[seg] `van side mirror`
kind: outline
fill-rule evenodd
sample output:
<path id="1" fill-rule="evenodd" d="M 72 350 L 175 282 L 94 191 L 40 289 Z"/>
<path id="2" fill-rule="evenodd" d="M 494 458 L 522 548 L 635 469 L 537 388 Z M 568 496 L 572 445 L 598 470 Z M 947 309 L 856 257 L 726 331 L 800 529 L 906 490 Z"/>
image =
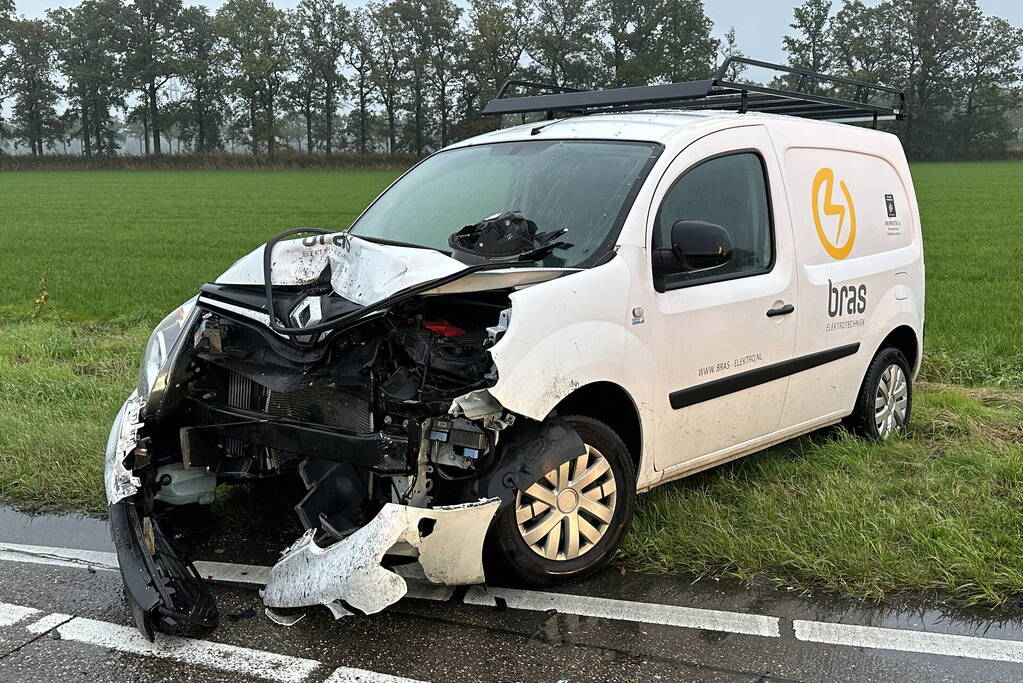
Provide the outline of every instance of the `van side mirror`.
<path id="1" fill-rule="evenodd" d="M 733 251 L 732 242 L 728 233 L 723 227 L 708 222 L 689 220 L 681 220 L 674 223 L 671 230 L 671 249 L 658 249 L 654 255 L 654 268 L 662 273 L 689 272 L 719 267 L 730 261 Z"/>

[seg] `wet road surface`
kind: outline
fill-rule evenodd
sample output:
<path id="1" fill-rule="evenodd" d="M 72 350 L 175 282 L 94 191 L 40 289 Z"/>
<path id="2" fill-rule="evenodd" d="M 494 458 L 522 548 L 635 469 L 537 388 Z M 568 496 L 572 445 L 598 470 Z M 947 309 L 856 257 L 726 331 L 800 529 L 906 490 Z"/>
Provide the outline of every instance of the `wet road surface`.
<path id="1" fill-rule="evenodd" d="M 1023 681 L 1023 621 L 982 611 L 966 613 L 916 606 L 885 607 L 799 596 L 768 588 L 748 588 L 710 581 L 690 585 L 675 578 L 624 574 L 612 568 L 592 579 L 545 592 L 494 587 L 452 591 L 412 587 L 414 595 L 376 615 L 333 620 L 325 608 L 310 608 L 294 627 L 282 627 L 266 619 L 257 591 L 260 569 L 233 563 L 269 564 L 279 548 L 248 543 L 245 552 L 215 539 L 202 548 L 200 572 L 249 585 L 213 584 L 222 616 L 221 625 L 202 641 L 162 638 L 151 647 L 131 628 L 104 521 L 63 517 L 28 518 L 0 508 L 0 681 L 208 681 L 267 680 L 294 681 L 770 681 Z"/>

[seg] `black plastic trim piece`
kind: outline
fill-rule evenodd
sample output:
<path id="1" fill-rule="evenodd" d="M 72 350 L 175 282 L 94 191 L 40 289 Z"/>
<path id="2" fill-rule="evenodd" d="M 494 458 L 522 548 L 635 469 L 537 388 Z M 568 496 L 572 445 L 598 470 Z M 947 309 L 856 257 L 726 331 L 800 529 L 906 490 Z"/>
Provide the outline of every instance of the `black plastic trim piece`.
<path id="1" fill-rule="evenodd" d="M 217 445 L 225 439 L 236 439 L 244 443 L 334 462 L 348 463 L 379 472 L 404 474 L 408 469 L 406 458 L 410 442 L 406 436 L 379 432 L 360 434 L 316 424 L 298 422 L 255 411 L 228 406 L 194 401 L 195 425 L 180 429 L 181 446 L 185 464 L 196 468 L 207 465 L 205 454 L 222 452 Z"/>
<path id="2" fill-rule="evenodd" d="M 766 366 L 688 388 L 673 392 L 669 396 L 671 407 L 677 410 L 786 377 L 801 372 L 853 355 L 858 352 L 861 345 L 857 342 Z"/>
<path id="3" fill-rule="evenodd" d="M 156 631 L 187 637 L 199 637 L 217 626 L 219 615 L 215 600 L 189 559 L 181 555 L 161 529 L 157 519 L 150 517 L 148 534 L 143 529 L 142 520 L 133 495 L 109 507 L 109 523 L 130 612 L 137 628 L 148 641 L 154 642 Z M 147 536 L 153 544 L 152 553 L 145 545 Z"/>

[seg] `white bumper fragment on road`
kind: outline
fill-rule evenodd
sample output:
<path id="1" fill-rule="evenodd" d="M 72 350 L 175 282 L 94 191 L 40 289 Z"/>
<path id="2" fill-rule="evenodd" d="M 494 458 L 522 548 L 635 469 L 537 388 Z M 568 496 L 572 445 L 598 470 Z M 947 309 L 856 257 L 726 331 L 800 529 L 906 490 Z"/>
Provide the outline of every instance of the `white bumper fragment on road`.
<path id="1" fill-rule="evenodd" d="M 284 608 L 325 605 L 338 617 L 350 614 L 349 606 L 365 614 L 376 613 L 401 599 L 409 591 L 405 579 L 380 565 L 385 555 L 397 545 L 406 544 L 418 552 L 417 561 L 427 581 L 449 585 L 467 585 L 483 583 L 482 545 L 490 523 L 500 504 L 498 498 L 459 505 L 426 509 L 387 503 L 375 518 L 348 537 L 326 548 L 316 545 L 312 529 L 285 551 L 280 561 L 271 569 L 269 579 L 261 594 L 265 605 L 272 608 Z"/>

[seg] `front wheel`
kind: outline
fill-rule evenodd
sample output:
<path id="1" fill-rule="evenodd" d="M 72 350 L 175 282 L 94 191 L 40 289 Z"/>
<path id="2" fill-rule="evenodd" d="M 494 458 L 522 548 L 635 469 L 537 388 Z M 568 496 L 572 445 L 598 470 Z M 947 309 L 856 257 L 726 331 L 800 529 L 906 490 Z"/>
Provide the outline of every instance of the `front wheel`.
<path id="1" fill-rule="evenodd" d="M 542 586 L 566 579 L 582 577 L 601 568 L 613 557 L 631 521 L 636 497 L 635 471 L 630 453 L 619 436 L 603 422 L 584 416 L 565 416 L 566 420 L 578 433 L 587 448 L 584 454 L 552 470 L 528 488 L 517 492 L 514 504 L 502 511 L 496 522 L 495 545 L 502 566 L 516 579 L 526 584 Z"/>
<path id="2" fill-rule="evenodd" d="M 872 440 L 884 440 L 904 432 L 911 417 L 912 401 L 911 371 L 904 354 L 897 348 L 885 347 L 878 352 L 869 366 L 858 396 L 854 411 L 846 422 L 854 433 Z"/>

